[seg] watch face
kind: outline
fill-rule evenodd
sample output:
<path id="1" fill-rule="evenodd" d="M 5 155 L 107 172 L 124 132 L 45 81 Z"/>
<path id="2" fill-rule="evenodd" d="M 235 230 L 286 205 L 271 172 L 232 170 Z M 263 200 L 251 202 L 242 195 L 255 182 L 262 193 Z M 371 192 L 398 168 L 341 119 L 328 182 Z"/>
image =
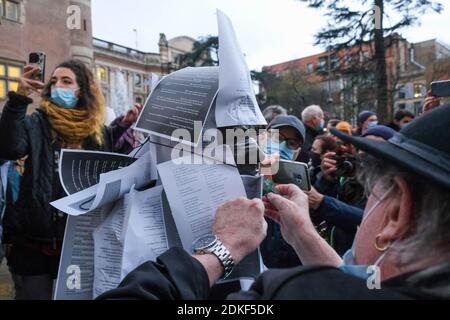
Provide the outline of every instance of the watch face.
<path id="1" fill-rule="evenodd" d="M 195 250 L 201 250 L 210 247 L 212 243 L 216 240 L 216 236 L 214 235 L 207 235 L 200 238 L 194 242 L 194 246 L 193 246 Z"/>

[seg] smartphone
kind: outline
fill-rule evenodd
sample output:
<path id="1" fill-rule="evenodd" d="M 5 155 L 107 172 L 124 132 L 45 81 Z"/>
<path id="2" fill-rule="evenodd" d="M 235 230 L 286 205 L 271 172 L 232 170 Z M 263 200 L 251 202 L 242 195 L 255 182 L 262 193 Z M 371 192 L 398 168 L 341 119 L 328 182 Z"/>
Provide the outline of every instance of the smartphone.
<path id="1" fill-rule="evenodd" d="M 437 81 L 431 82 L 431 95 L 437 97 L 450 97 L 450 80 L 444 80 L 442 81 Z"/>
<path id="2" fill-rule="evenodd" d="M 33 79 L 39 81 L 44 82 L 45 78 L 45 71 L 46 57 L 45 53 L 41 52 L 31 52 L 29 55 L 29 64 L 32 64 L 37 66 L 40 70 L 34 77 Z"/>
<path id="3" fill-rule="evenodd" d="M 279 165 L 278 172 L 272 176 L 273 182 L 280 184 L 294 184 L 304 191 L 311 191 L 311 184 L 310 177 L 307 164 L 300 162 L 285 160 L 279 160 Z"/>

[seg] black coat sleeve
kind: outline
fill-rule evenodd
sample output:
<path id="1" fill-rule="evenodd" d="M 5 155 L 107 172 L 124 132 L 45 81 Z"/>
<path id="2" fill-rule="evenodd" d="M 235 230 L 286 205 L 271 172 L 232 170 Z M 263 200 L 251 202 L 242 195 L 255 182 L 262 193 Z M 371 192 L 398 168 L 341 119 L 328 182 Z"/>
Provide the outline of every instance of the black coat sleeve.
<path id="1" fill-rule="evenodd" d="M 141 265 L 125 277 L 116 289 L 111 290 L 99 296 L 97 299 L 136 299 L 159 300 L 183 300 L 206 299 L 209 291 L 209 280 L 205 269 L 200 263 L 181 248 L 171 248 L 157 258 L 156 262 L 147 262 Z"/>
<path id="2" fill-rule="evenodd" d="M 0 121 L 0 158 L 14 160 L 21 158 L 28 153 L 29 143 L 26 124 L 27 118 L 26 113 L 27 107 L 32 101 L 30 98 L 19 95 L 13 92 L 8 92 L 9 99 L 5 106 Z"/>
<path id="3" fill-rule="evenodd" d="M 388 288 L 382 285 L 382 289 L 369 289 L 366 281 L 344 273 L 336 268 L 324 266 L 316 267 L 300 267 L 285 269 L 272 269 L 263 273 L 253 284 L 249 291 L 242 291 L 229 295 L 227 299 L 238 300 L 302 300 L 321 299 L 343 300 L 366 299 L 408 299 L 409 297 Z"/>
<path id="4" fill-rule="evenodd" d="M 336 268 L 324 266 L 317 267 L 300 267 L 284 269 L 272 269 L 265 272 L 257 278 L 249 291 L 242 291 L 230 294 L 227 298 L 233 300 L 250 300 L 335 299 L 341 300 L 354 299 L 408 299 L 412 297 L 400 290 L 404 285 L 403 281 L 394 287 L 381 284 L 381 289 L 370 289 L 366 281 L 344 273 Z M 158 258 L 156 262 L 146 262 L 130 273 L 117 288 L 100 295 L 97 299 L 143 299 L 184 300 L 207 299 L 209 290 L 209 283 L 207 273 L 201 264 L 180 248 L 171 248 Z"/>

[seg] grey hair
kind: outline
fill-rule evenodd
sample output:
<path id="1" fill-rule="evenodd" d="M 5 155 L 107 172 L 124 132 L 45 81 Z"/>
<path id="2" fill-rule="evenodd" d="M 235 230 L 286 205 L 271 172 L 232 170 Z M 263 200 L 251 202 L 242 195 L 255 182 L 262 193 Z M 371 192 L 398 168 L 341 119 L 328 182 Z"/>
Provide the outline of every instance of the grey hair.
<path id="1" fill-rule="evenodd" d="M 319 116 L 323 111 L 320 106 L 316 105 L 310 105 L 303 110 L 301 114 L 302 121 L 305 123 L 308 122 L 315 117 Z"/>
<path id="2" fill-rule="evenodd" d="M 266 107 L 262 112 L 264 117 L 269 124 L 275 117 L 279 115 L 286 116 L 287 114 L 287 110 L 283 107 L 279 105 L 273 105 Z"/>
<path id="3" fill-rule="evenodd" d="M 391 250 L 397 253 L 399 267 L 410 263 L 430 260 L 434 261 L 442 259 L 449 259 L 450 253 L 448 249 L 450 246 L 450 203 L 449 190 L 428 181 L 424 178 L 406 171 L 367 154 L 360 155 L 361 165 L 361 170 L 359 170 L 358 178 L 368 194 L 379 180 L 387 188 L 393 185 L 394 191 L 397 190 L 394 178 L 399 176 L 405 179 L 411 189 L 413 198 L 412 217 L 403 237 L 392 246 Z"/>

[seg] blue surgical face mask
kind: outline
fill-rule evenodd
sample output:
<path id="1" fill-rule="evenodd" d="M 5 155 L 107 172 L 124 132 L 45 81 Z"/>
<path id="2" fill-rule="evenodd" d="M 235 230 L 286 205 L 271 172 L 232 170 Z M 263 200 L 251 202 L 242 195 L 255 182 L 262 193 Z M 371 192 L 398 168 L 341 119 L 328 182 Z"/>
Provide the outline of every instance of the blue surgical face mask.
<path id="1" fill-rule="evenodd" d="M 79 89 L 63 88 L 52 88 L 51 91 L 51 101 L 57 105 L 63 108 L 70 109 L 75 108 L 77 104 L 79 99 L 77 98 L 75 92 Z"/>
<path id="2" fill-rule="evenodd" d="M 273 138 L 269 138 L 265 147 L 264 152 L 267 154 L 273 154 L 277 153 L 279 154 L 281 159 L 286 160 L 293 160 L 293 159 L 295 155 L 295 150 L 289 149 L 287 146 L 286 140 L 281 143 Z"/>
<path id="3" fill-rule="evenodd" d="M 283 141 L 280 145 L 279 147 L 280 151 L 280 158 L 286 160 L 294 160 L 295 152 L 296 151 L 289 148 L 288 147 L 286 141 Z"/>
<path id="4" fill-rule="evenodd" d="M 275 140 L 269 137 L 264 148 L 264 152 L 268 155 L 269 155 L 277 153 L 279 154 L 279 142 L 275 141 Z"/>
<path id="5" fill-rule="evenodd" d="M 323 130 L 325 126 L 325 122 L 324 119 L 321 119 L 321 121 L 317 129 L 317 131 L 319 131 Z"/>
<path id="6" fill-rule="evenodd" d="M 372 121 L 368 123 L 368 129 L 370 129 L 378 125 L 378 121 Z"/>
<path id="7" fill-rule="evenodd" d="M 357 241 L 357 237 L 361 226 L 375 210 L 380 203 L 382 203 L 390 192 L 394 189 L 392 185 L 381 197 L 367 213 L 355 235 L 353 243 L 351 248 L 344 254 L 343 259 L 343 265 L 339 266 L 340 270 L 347 274 L 349 274 L 362 279 L 367 279 L 369 275 L 368 273 L 369 267 L 368 265 L 357 265 L 355 258 L 355 245 Z M 374 264 L 375 266 L 379 266 L 386 255 L 387 251 L 385 251 L 377 260 Z"/>

